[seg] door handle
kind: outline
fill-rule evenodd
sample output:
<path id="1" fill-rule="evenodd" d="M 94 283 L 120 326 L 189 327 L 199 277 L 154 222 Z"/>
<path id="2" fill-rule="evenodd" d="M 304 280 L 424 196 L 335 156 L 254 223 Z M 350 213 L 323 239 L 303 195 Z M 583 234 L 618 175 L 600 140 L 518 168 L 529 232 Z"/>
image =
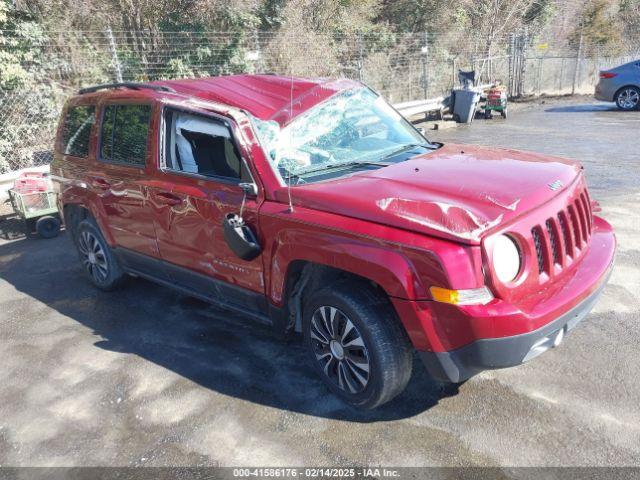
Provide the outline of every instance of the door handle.
<path id="1" fill-rule="evenodd" d="M 181 204 L 184 201 L 179 197 L 174 195 L 168 192 L 157 192 L 154 196 L 160 203 L 173 206 Z"/>
<path id="2" fill-rule="evenodd" d="M 111 185 L 109 182 L 102 178 L 98 177 L 95 177 L 91 179 L 91 186 L 104 190 L 110 189 Z"/>

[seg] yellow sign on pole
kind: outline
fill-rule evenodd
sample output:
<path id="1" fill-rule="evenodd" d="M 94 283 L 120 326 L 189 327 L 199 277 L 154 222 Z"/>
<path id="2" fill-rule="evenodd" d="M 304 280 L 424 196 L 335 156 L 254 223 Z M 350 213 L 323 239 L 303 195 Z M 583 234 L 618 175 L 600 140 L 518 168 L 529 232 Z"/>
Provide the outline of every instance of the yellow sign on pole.
<path id="1" fill-rule="evenodd" d="M 547 50 L 548 48 L 548 43 L 542 43 L 537 46 L 537 48 L 540 50 Z"/>

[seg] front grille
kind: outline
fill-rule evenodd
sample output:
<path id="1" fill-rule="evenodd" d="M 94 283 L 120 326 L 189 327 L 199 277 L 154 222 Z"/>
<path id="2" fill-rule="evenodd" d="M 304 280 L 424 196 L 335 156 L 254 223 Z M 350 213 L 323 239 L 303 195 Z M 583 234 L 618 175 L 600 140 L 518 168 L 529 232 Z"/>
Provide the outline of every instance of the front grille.
<path id="1" fill-rule="evenodd" d="M 593 226 L 593 218 L 588 194 L 585 189 L 569 203 L 563 210 L 559 211 L 555 217 L 547 219 L 544 226 L 537 225 L 532 228 L 531 233 L 536 252 L 539 272 L 551 275 L 552 265 L 558 265 L 561 269 L 566 265 L 566 258 L 576 259 L 587 243 L 591 235 Z"/>

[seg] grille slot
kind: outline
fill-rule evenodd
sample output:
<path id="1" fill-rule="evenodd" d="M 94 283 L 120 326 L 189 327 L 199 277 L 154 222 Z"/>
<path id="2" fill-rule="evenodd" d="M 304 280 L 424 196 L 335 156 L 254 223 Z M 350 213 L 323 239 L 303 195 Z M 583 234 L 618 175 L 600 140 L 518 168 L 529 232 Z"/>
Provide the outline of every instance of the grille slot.
<path id="1" fill-rule="evenodd" d="M 575 206 L 579 221 L 581 230 L 582 238 L 585 243 L 588 237 L 587 226 L 587 219 L 585 214 L 579 197 L 575 202 Z"/>
<path id="2" fill-rule="evenodd" d="M 560 254 L 561 248 L 558 243 L 558 239 L 555 233 L 555 228 L 551 219 L 546 220 L 546 227 L 549 238 L 549 241 L 551 246 L 553 262 L 556 264 L 561 264 Z"/>
<path id="3" fill-rule="evenodd" d="M 544 254 L 542 242 L 540 232 L 539 233 L 540 227 L 534 227 L 531 231 L 536 250 L 538 266 L 539 268 L 539 273 L 542 273 L 544 270 Z"/>
<path id="4" fill-rule="evenodd" d="M 593 214 L 591 206 L 591 203 L 588 192 L 586 189 L 582 194 L 583 200 L 586 206 L 586 210 L 588 215 L 589 225 L 589 230 L 591 234 L 593 227 Z"/>
<path id="5" fill-rule="evenodd" d="M 574 245 L 576 249 L 580 249 L 582 240 L 581 234 L 580 227 L 574 207 L 570 204 L 567 209 L 575 241 Z"/>
<path id="6" fill-rule="evenodd" d="M 592 227 L 592 215 L 589 204 L 587 200 L 584 191 L 580 196 L 580 200 L 585 217 L 585 221 L 587 233 L 589 237 L 591 235 Z"/>
<path id="7" fill-rule="evenodd" d="M 570 229 L 567 220 L 565 212 L 563 211 L 558 213 L 558 221 L 562 234 L 566 253 L 568 256 L 573 257 L 573 241 Z"/>

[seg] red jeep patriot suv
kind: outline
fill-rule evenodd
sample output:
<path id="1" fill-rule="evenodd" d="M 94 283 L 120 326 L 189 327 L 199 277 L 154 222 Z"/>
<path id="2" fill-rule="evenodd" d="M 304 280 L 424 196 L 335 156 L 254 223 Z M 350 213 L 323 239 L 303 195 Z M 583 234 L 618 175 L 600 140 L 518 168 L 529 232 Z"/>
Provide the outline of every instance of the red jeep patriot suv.
<path id="1" fill-rule="evenodd" d="M 61 210 L 89 279 L 101 290 L 114 289 L 126 274 L 144 277 L 267 323 L 279 332 L 302 331 L 313 365 L 330 389 L 352 405 L 372 409 L 400 393 L 410 379 L 413 350 L 417 351 L 431 375 L 440 381 L 461 382 L 483 370 L 513 366 L 529 360 L 555 346 L 591 310 L 612 268 L 616 240 L 608 223 L 593 214 L 596 205 L 589 197 L 581 165 L 565 159 L 518 151 L 431 143 L 377 94 L 358 82 L 281 77 L 272 75 L 241 75 L 211 78 L 104 85 L 85 89 L 67 102 L 59 127 L 52 170 Z"/>

